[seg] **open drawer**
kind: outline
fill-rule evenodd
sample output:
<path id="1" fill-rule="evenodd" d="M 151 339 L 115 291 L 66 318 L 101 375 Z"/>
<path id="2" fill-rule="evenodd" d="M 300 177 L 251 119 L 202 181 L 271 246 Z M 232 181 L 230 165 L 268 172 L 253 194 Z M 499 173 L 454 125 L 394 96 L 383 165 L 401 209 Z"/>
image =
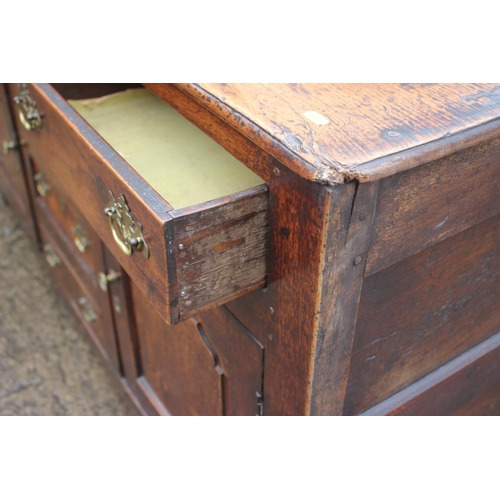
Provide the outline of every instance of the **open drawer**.
<path id="1" fill-rule="evenodd" d="M 123 89 L 124 85 L 66 85 L 30 84 L 26 86 L 12 85 L 10 91 L 15 100 L 17 124 L 31 159 L 43 163 L 81 212 L 135 283 L 169 324 L 174 324 L 201 311 L 211 308 L 265 285 L 267 244 L 267 187 L 262 180 L 179 114 L 144 88 Z"/>

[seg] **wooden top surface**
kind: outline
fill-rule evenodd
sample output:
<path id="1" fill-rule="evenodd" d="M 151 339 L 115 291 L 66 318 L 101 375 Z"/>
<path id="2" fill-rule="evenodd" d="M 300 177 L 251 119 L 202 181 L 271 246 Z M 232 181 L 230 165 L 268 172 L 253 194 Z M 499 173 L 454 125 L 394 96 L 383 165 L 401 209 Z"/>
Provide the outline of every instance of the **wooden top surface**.
<path id="1" fill-rule="evenodd" d="M 175 84 L 179 89 L 188 94 L 301 176 L 312 181 L 333 185 L 354 179 L 364 182 L 373 181 L 436 159 L 500 134 L 500 84 Z"/>

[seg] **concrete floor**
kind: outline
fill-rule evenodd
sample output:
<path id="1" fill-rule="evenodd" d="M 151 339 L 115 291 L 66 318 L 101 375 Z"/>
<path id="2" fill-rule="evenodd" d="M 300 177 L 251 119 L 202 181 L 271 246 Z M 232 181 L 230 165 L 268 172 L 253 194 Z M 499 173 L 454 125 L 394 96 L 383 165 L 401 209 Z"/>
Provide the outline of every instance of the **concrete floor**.
<path id="1" fill-rule="evenodd" d="M 120 398 L 85 334 L 54 287 L 42 261 L 42 256 L 36 253 L 34 246 L 22 229 L 9 207 L 5 205 L 0 194 L 0 415 L 132 415 L 130 411 Z"/>

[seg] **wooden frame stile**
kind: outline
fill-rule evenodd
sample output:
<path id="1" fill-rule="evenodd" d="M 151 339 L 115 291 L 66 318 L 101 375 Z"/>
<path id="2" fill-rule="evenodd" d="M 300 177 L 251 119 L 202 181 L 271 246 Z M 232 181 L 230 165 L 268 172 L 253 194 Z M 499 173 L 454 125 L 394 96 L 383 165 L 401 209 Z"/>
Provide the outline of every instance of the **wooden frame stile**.
<path id="1" fill-rule="evenodd" d="M 357 183 L 347 227 L 342 224 L 341 219 L 342 215 L 338 213 L 338 202 L 333 193 L 329 196 L 324 249 L 320 282 L 321 286 L 318 291 L 318 321 L 315 330 L 314 357 L 312 370 L 311 404 L 309 415 L 342 415 L 347 384 L 359 303 L 369 248 L 373 231 L 379 184 L 375 183 Z"/>
<path id="2" fill-rule="evenodd" d="M 270 254 L 266 334 L 266 372 L 264 389 L 265 415 L 338 415 L 342 414 L 358 306 L 367 254 L 371 237 L 379 183 L 359 184 L 355 182 L 329 187 L 303 180 L 276 161 L 269 184 Z"/>

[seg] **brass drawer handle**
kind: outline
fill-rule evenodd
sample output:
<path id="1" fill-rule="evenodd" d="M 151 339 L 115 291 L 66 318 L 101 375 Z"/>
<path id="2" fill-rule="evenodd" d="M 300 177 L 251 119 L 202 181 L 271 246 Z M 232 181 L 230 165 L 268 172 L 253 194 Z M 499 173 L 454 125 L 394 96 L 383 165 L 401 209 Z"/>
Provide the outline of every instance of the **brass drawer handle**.
<path id="1" fill-rule="evenodd" d="M 113 194 L 110 190 L 110 201 L 103 212 L 109 217 L 110 228 L 115 242 L 124 254 L 130 256 L 133 252 L 138 250 L 142 252 L 143 256 L 147 259 L 149 256 L 149 250 L 142 233 L 142 226 L 140 222 L 135 220 L 130 213 L 130 209 L 126 203 L 123 195 L 119 195 L 116 201 Z"/>
<path id="2" fill-rule="evenodd" d="M 106 292 L 108 289 L 108 284 L 116 281 L 120 279 L 121 275 L 120 273 L 113 270 L 109 270 L 111 271 L 107 274 L 103 272 L 99 272 L 97 276 L 98 280 L 99 286 L 102 290 Z"/>
<path id="3" fill-rule="evenodd" d="M 19 118 L 23 126 L 28 130 L 34 130 L 42 127 L 42 122 L 41 117 L 37 110 L 37 104 L 30 96 L 26 84 L 19 84 L 20 90 L 20 95 L 15 97 L 13 99 L 18 109 Z"/>
<path id="4" fill-rule="evenodd" d="M 90 247 L 90 240 L 85 234 L 83 226 L 81 224 L 77 224 L 71 228 L 71 230 L 75 236 L 74 238 L 74 242 L 79 251 L 83 253 Z"/>
<path id="5" fill-rule="evenodd" d="M 40 196 L 45 197 L 50 193 L 50 185 L 45 181 L 44 174 L 40 172 L 34 175 L 35 185 L 37 191 Z"/>
<path id="6" fill-rule="evenodd" d="M 55 267 L 61 264 L 61 260 L 60 258 L 53 247 L 49 244 L 45 244 L 43 248 L 45 255 L 47 261 L 51 267 Z"/>
<path id="7" fill-rule="evenodd" d="M 90 323 L 95 321 L 98 319 L 94 309 L 92 305 L 88 299 L 84 297 L 80 297 L 77 302 L 80 309 L 82 315 L 85 320 Z"/>

